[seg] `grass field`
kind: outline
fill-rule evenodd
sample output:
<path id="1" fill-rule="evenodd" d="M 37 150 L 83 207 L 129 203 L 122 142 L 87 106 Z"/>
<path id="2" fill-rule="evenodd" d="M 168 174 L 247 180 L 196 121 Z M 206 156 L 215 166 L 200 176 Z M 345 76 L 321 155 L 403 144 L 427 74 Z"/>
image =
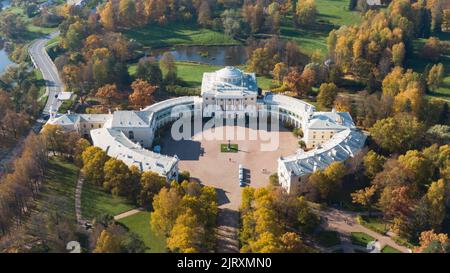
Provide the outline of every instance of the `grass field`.
<path id="1" fill-rule="evenodd" d="M 236 153 L 240 150 L 238 150 L 238 145 L 236 144 L 230 144 L 230 148 L 228 151 L 228 144 L 220 144 L 220 149 L 222 153 Z"/>
<path id="2" fill-rule="evenodd" d="M 349 0 L 316 0 L 316 5 L 318 13 L 317 19 L 323 21 L 329 22 L 330 24 L 339 25 L 339 26 L 344 25 L 351 25 L 356 24 L 360 22 L 360 13 L 357 11 L 350 11 L 348 8 L 349 4 Z"/>
<path id="3" fill-rule="evenodd" d="M 165 238 L 156 234 L 151 230 L 150 223 L 150 212 L 140 212 L 122 219 L 117 222 L 119 222 L 127 227 L 131 231 L 139 235 L 143 240 L 147 248 L 146 253 L 162 253 L 166 252 L 166 247 Z"/>
<path id="4" fill-rule="evenodd" d="M 387 245 L 380 251 L 383 253 L 401 253 L 400 251 L 388 245 Z"/>
<path id="5" fill-rule="evenodd" d="M 33 40 L 42 36 L 42 35 L 49 34 L 57 30 L 57 27 L 50 28 L 37 26 L 32 23 L 32 18 L 27 17 L 25 13 L 23 8 L 13 6 L 15 7 L 10 7 L 4 10 L 20 15 L 20 16 L 23 20 L 25 23 L 27 32 L 22 34 L 21 37 L 23 39 L 29 41 Z"/>
<path id="6" fill-rule="evenodd" d="M 101 214 L 105 213 L 109 214 L 113 216 L 132 209 L 135 207 L 132 205 L 127 203 L 126 200 L 120 197 L 115 197 L 110 194 L 105 192 L 100 188 L 94 185 L 88 181 L 85 181 L 83 185 L 82 191 L 81 204 L 82 214 L 83 218 L 90 220 Z"/>
<path id="7" fill-rule="evenodd" d="M 128 29 L 123 32 L 125 36 L 138 42 L 146 47 L 169 47 L 175 45 L 235 45 L 241 43 L 234 39 L 220 32 L 215 31 L 197 26 L 192 23 L 173 23 L 163 26 L 155 24 L 151 24 L 141 28 Z"/>
<path id="8" fill-rule="evenodd" d="M 54 210 L 54 202 L 56 202 L 60 214 L 65 216 L 68 219 L 72 219 L 76 222 L 75 211 L 75 192 L 76 182 L 78 178 L 79 169 L 73 164 L 59 157 L 51 157 L 48 163 L 48 168 L 46 171 L 42 190 L 39 198 L 35 202 L 37 211 L 45 211 Z"/>
<path id="9" fill-rule="evenodd" d="M 447 50 L 446 54 L 441 57 L 440 61 L 444 66 L 445 74 L 443 82 L 441 86 L 438 91 L 431 94 L 428 96 L 446 100 L 450 102 L 450 50 Z M 416 39 L 413 43 L 414 51 L 413 55 L 406 60 L 406 67 L 411 68 L 418 72 L 422 73 L 427 65 L 430 61 L 423 59 L 421 55 L 421 50 L 423 46 L 426 42 L 426 39 Z M 450 33 L 442 33 L 437 37 L 442 41 L 446 41 L 450 42 Z"/>
<path id="10" fill-rule="evenodd" d="M 348 0 L 316 0 L 316 4 L 318 12 L 317 23 L 312 27 L 294 27 L 291 16 L 284 18 L 282 23 L 280 32 L 282 37 L 296 41 L 299 45 L 302 51 L 309 54 L 318 49 L 325 55 L 327 48 L 326 40 L 330 31 L 334 28 L 345 25 L 357 24 L 360 20 L 360 13 L 356 11 L 352 11 L 348 10 Z"/>
<path id="11" fill-rule="evenodd" d="M 351 235 L 351 240 L 354 245 L 358 245 L 361 246 L 366 247 L 368 243 L 375 240 L 373 237 L 365 233 L 359 232 L 352 232 Z"/>
<path id="12" fill-rule="evenodd" d="M 388 231 L 388 225 L 386 225 L 386 222 L 380 217 L 374 217 L 362 216 L 362 222 L 361 220 L 360 224 L 376 232 L 384 234 L 384 233 Z"/>

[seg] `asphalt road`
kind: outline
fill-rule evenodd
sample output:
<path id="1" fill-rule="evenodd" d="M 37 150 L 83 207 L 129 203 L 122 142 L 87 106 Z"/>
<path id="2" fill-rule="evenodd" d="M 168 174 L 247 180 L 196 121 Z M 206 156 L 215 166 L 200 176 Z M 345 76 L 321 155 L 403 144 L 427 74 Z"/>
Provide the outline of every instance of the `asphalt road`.
<path id="1" fill-rule="evenodd" d="M 64 92 L 64 86 L 59 76 L 57 69 L 55 65 L 47 53 L 45 47 L 46 43 L 52 38 L 60 34 L 56 32 L 49 35 L 39 39 L 35 40 L 29 47 L 29 54 L 32 60 L 35 67 L 40 70 L 46 83 L 46 94 L 48 97 L 47 102 L 42 112 L 44 116 L 49 114 L 51 109 L 54 111 L 58 110 L 62 103 L 62 102 L 57 99 L 61 92 Z"/>
<path id="2" fill-rule="evenodd" d="M 60 32 L 55 32 L 36 40 L 29 46 L 28 51 L 33 63 L 36 68 L 40 70 L 46 83 L 46 94 L 48 97 L 46 104 L 42 111 L 40 116 L 32 126 L 27 135 L 32 131 L 38 134 L 49 117 L 50 110 L 57 111 L 62 103 L 58 98 L 62 91 L 64 93 L 64 86 L 59 76 L 57 69 L 55 65 L 47 53 L 45 47 L 48 41 L 54 37 L 58 36 Z M 16 145 L 4 153 L 0 154 L 0 177 L 5 170 L 5 167 L 10 165 L 16 157 L 22 153 L 24 137 L 22 137 L 17 141 Z"/>

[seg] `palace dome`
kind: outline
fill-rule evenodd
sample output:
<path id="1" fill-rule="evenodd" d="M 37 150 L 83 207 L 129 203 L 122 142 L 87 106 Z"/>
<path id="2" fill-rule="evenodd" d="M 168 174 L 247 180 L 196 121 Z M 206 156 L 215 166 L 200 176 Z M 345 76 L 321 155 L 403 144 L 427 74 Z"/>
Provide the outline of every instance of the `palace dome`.
<path id="1" fill-rule="evenodd" d="M 234 84 L 235 85 L 240 85 L 242 80 L 243 75 L 242 71 L 234 67 L 228 66 L 216 72 L 217 77 L 221 82 Z"/>

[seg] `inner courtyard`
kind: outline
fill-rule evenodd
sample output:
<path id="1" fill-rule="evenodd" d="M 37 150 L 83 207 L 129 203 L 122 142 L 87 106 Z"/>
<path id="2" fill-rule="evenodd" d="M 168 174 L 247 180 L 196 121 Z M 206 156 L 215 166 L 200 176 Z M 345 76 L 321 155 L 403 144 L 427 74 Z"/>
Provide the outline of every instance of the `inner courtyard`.
<path id="1" fill-rule="evenodd" d="M 277 161 L 280 156 L 287 155 L 298 149 L 298 139 L 287 129 L 280 124 L 280 129 L 276 131 L 266 131 L 256 130 L 251 128 L 226 125 L 222 127 L 207 129 L 201 132 L 192 132 L 191 140 L 185 140 L 175 141 L 170 134 L 170 127 L 165 129 L 161 136 L 162 154 L 172 156 L 176 155 L 179 159 L 179 171 L 189 171 L 192 179 L 197 180 L 203 184 L 217 189 L 219 207 L 238 211 L 241 199 L 241 188 L 239 184 L 239 165 L 243 165 L 247 185 L 253 187 L 263 187 L 268 184 L 270 175 L 277 172 Z M 262 151 L 260 147 L 269 141 L 259 137 L 255 140 L 251 140 L 250 135 L 260 134 L 264 133 L 269 138 L 278 138 L 278 148 L 274 151 Z M 228 143 L 228 139 L 233 144 L 237 144 L 238 152 L 222 152 L 220 146 Z M 245 139 L 239 138 L 237 133 L 238 129 L 245 133 Z M 234 131 L 234 137 L 227 138 L 228 131 Z M 205 140 L 214 133 L 215 139 Z"/>

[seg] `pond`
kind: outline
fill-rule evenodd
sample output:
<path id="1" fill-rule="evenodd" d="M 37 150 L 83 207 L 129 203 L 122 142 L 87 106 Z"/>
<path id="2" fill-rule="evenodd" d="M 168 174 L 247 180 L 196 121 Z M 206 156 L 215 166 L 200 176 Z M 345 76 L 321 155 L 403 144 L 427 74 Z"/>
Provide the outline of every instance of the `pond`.
<path id="1" fill-rule="evenodd" d="M 9 58 L 7 52 L 6 52 L 2 42 L 0 42 L 0 74 L 2 74 L 4 70 L 5 70 L 7 66 L 14 64 Z M 11 5 L 11 1 L 9 0 L 2 0 L 4 1 L 0 1 L 1 5 L 2 8 L 6 8 L 10 6 Z"/>
<path id="2" fill-rule="evenodd" d="M 149 55 L 155 57 L 158 61 L 165 52 L 170 52 L 174 57 L 176 61 L 191 62 L 223 66 L 235 66 L 245 64 L 248 58 L 248 55 L 245 46 L 238 45 L 236 46 L 176 46 L 172 48 L 161 48 L 152 50 Z"/>

